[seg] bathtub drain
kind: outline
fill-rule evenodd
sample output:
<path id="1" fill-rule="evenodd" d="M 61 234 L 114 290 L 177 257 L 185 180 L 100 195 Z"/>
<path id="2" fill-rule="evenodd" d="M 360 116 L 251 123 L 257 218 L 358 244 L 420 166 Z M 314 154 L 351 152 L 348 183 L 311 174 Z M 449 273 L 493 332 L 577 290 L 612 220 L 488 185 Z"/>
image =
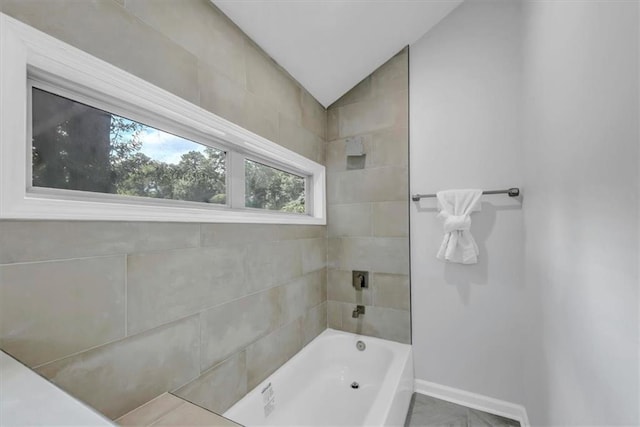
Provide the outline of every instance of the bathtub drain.
<path id="1" fill-rule="evenodd" d="M 359 387 L 359 383 L 354 381 L 353 383 L 352 381 L 351 388 L 354 389 L 358 389 Z"/>

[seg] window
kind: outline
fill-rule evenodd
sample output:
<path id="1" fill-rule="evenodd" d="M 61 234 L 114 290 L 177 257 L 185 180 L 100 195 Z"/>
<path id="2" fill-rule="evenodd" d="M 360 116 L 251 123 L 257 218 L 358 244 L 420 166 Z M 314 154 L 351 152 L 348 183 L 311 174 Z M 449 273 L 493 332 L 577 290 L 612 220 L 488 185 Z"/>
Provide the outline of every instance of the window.
<path id="1" fill-rule="evenodd" d="M 102 61 L 0 13 L 0 65 L 0 120 L 0 218 L 217 222 L 244 222 L 302 224 L 325 224 L 325 171 L 324 167 Z"/>
<path id="2" fill-rule="evenodd" d="M 226 204 L 226 177 L 225 152 L 157 129 L 127 118 L 113 114 L 37 88 L 33 86 L 31 107 L 32 117 L 32 187 L 85 191 L 109 194 L 189 201 L 204 203 Z"/>
<path id="3" fill-rule="evenodd" d="M 290 173 L 250 160 L 245 160 L 245 206 L 253 208 L 265 209 L 297 213 L 305 213 L 305 180 L 303 177 Z"/>

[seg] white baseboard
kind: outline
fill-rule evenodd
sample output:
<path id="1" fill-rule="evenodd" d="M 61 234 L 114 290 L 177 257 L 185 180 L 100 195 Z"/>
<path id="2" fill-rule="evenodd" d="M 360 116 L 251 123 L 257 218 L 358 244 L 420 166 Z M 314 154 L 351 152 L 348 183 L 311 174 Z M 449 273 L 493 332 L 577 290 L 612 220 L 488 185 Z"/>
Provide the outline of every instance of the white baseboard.
<path id="1" fill-rule="evenodd" d="M 453 403 L 512 419 L 517 420 L 524 427 L 530 427 L 525 407 L 521 405 L 516 404 L 474 393 L 422 380 L 416 379 L 414 387 L 415 392 L 433 397 Z"/>

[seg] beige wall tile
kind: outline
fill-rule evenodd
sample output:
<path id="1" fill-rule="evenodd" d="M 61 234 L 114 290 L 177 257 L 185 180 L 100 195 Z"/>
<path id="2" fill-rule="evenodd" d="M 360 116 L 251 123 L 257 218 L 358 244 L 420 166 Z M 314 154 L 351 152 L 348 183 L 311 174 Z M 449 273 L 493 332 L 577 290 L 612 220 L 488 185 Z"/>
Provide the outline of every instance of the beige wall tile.
<path id="1" fill-rule="evenodd" d="M 328 237 L 353 236 L 372 236 L 372 226 L 371 203 L 353 203 L 355 204 L 333 205 L 328 206 Z"/>
<path id="2" fill-rule="evenodd" d="M 318 161 L 318 147 L 324 147 L 324 141 L 312 132 L 301 126 L 280 113 L 279 118 L 279 134 L 278 143 L 283 146 L 292 150 L 314 161 Z"/>
<path id="3" fill-rule="evenodd" d="M 197 77 L 197 61 L 196 57 L 154 29 L 142 23 L 118 4 L 110 1 L 34 0 L 4 0 L 0 3 L 2 11 L 34 27 L 131 73 L 189 101 L 198 104 L 199 96 Z"/>
<path id="4" fill-rule="evenodd" d="M 373 290 L 371 282 L 371 273 L 369 276 L 369 287 L 361 290 L 356 290 L 352 284 L 352 271 L 329 269 L 328 271 L 327 290 L 327 296 L 328 300 L 344 302 L 363 305 L 373 305 Z"/>
<path id="5" fill-rule="evenodd" d="M 247 355 L 247 367 L 248 389 L 251 390 L 283 364 L 298 351 L 302 348 L 302 342 L 301 323 L 297 320 L 287 324 L 259 340 L 247 347 L 246 351 Z"/>
<path id="6" fill-rule="evenodd" d="M 252 43 L 245 43 L 247 88 L 250 92 L 267 101 L 276 107 L 278 111 L 284 114 L 291 119 L 298 123 L 302 122 L 301 90 L 297 83 L 272 60 L 261 51 Z"/>
<path id="7" fill-rule="evenodd" d="M 200 91 L 200 107 L 205 109 L 232 122 L 241 126 L 245 126 L 246 112 L 247 94 L 244 84 L 233 80 L 216 69 L 206 63 L 199 63 L 198 70 L 198 75 Z"/>
<path id="8" fill-rule="evenodd" d="M 330 238 L 329 264 L 331 268 L 342 270 L 361 270 L 375 272 L 398 274 L 409 274 L 409 246 L 407 238 L 372 238 L 347 237 L 343 238 Z"/>
<path id="9" fill-rule="evenodd" d="M 327 242 L 325 238 L 317 238 L 315 239 L 308 239 L 300 240 L 302 255 L 302 269 L 303 273 L 311 272 L 326 267 L 327 261 Z"/>
<path id="10" fill-rule="evenodd" d="M 24 264 L 0 265 L 0 347 L 29 366 L 35 366 L 124 337 L 125 333 L 125 256 L 120 256 L 105 257 Z"/>
<path id="11" fill-rule="evenodd" d="M 129 338 L 64 359 L 41 368 L 59 383 L 110 416 L 117 416 L 153 397 L 193 378 L 186 374 L 191 368 L 192 323 L 198 324 L 200 317 L 174 321 L 269 287 L 288 284 L 265 294 L 279 293 L 278 302 L 290 304 L 283 314 L 270 302 L 246 312 L 215 314 L 213 309 L 203 315 L 203 342 L 229 354 L 245 345 L 227 341 L 227 335 L 258 318 L 270 333 L 274 316 L 282 324 L 281 316 L 293 319 L 275 335 L 274 359 L 278 366 L 326 327 L 326 227 L 236 224 L 183 224 L 76 222 L 0 222 L 0 256 L 0 264 L 120 254 L 121 275 L 127 266 L 128 291 L 118 297 L 108 296 L 109 286 L 103 286 L 94 294 L 73 294 L 73 298 L 89 298 L 83 305 L 97 313 L 119 303 L 120 332 L 114 339 L 122 337 L 127 322 Z M 74 0 L 1 0 L 1 10 L 263 136 L 324 164 L 327 111 L 267 56 L 207 0 L 185 0 L 177 10 L 173 0 L 78 1 Z M 102 318 L 103 329 L 92 336 L 82 331 L 72 334 L 79 342 L 68 343 L 68 337 L 55 333 L 96 326 L 88 322 L 52 331 L 37 325 L 34 335 L 43 334 L 60 342 L 46 348 L 57 352 L 57 345 L 70 347 L 55 358 L 67 356 L 76 343 L 79 350 L 105 343 L 111 319 Z M 258 362 L 259 353 L 253 353 L 254 378 L 278 367 Z M 102 277 L 91 285 L 97 286 L 108 280 L 108 274 L 97 268 Z M 199 360 L 199 336 L 195 337 L 195 353 Z M 265 340 L 260 348 L 269 349 L 273 341 Z M 175 370 L 177 378 L 169 377 L 167 372 Z M 65 316 L 55 309 L 50 316 Z M 235 320 L 234 315 L 250 316 Z M 124 254 L 130 254 L 125 265 Z"/>
<path id="12" fill-rule="evenodd" d="M 371 82 L 373 96 L 379 96 L 393 92 L 408 90 L 409 82 L 409 75 L 408 48 L 405 48 L 379 68 L 371 75 Z"/>
<path id="13" fill-rule="evenodd" d="M 192 426 L 225 427 L 238 427 L 239 425 L 219 415 L 206 410 L 193 404 L 185 403 L 164 416 L 153 425 L 155 427 L 185 427 L 185 425 Z"/>
<path id="14" fill-rule="evenodd" d="M 373 292 L 373 305 L 380 307 L 385 307 L 408 311 L 410 310 L 410 284 L 409 275 L 401 275 L 378 273 L 374 273 L 371 279 L 371 284 Z"/>
<path id="15" fill-rule="evenodd" d="M 282 299 L 281 305 L 282 309 L 282 323 L 285 324 L 293 321 L 303 315 L 311 309 L 327 299 L 324 291 L 327 279 L 326 270 L 324 268 L 296 279 L 289 283 L 280 287 Z"/>
<path id="16" fill-rule="evenodd" d="M 174 389 L 199 375 L 199 330 L 198 317 L 194 316 L 144 333 L 42 366 L 37 371 L 71 394 L 112 419 L 118 418 L 166 391 Z"/>
<path id="17" fill-rule="evenodd" d="M 320 238 L 326 236 L 326 226 L 290 225 L 250 224 L 201 224 L 202 246 L 213 246 L 218 245 L 225 246 L 229 244 L 287 240 Z"/>
<path id="18" fill-rule="evenodd" d="M 314 97 L 309 94 L 306 90 L 302 89 L 301 94 L 302 120 L 302 125 L 307 129 L 314 133 L 324 141 L 326 138 L 327 118 L 327 114 L 326 110 Z"/>
<path id="19" fill-rule="evenodd" d="M 340 107 L 350 104 L 368 99 L 372 96 L 372 89 L 371 76 L 368 76 L 360 82 L 340 98 L 331 105 L 329 107 L 330 110 L 338 109 Z"/>
<path id="20" fill-rule="evenodd" d="M 273 286 L 285 283 L 291 279 L 302 275 L 302 255 L 299 242 L 295 240 L 284 240 L 286 241 L 268 242 L 251 244 L 247 248 L 245 263 L 244 267 L 246 276 L 246 283 L 247 293 L 255 292 L 266 289 Z"/>
<path id="21" fill-rule="evenodd" d="M 342 330 L 342 303 L 337 301 L 327 300 L 327 327 L 333 329 Z"/>
<path id="22" fill-rule="evenodd" d="M 339 138 L 338 125 L 338 117 L 339 119 L 338 109 L 332 108 L 327 109 L 327 136 L 326 138 L 327 142 L 335 140 Z"/>
<path id="23" fill-rule="evenodd" d="M 0 221 L 0 264 L 7 263 L 61 259 L 121 254 L 144 251 L 197 247 L 200 239 L 199 224 L 126 222 L 45 221 L 44 221 Z"/>
<path id="24" fill-rule="evenodd" d="M 410 315 L 408 311 L 370 306 L 365 306 L 365 314 L 356 319 L 351 316 L 354 307 L 352 304 L 340 303 L 342 308 L 342 330 L 355 333 L 368 335 L 407 344 L 411 342 Z"/>
<path id="25" fill-rule="evenodd" d="M 364 202 L 393 201 L 408 200 L 408 172 L 406 167 L 382 167 L 384 168 L 353 170 L 342 172 L 337 172 L 327 177 L 327 198 L 329 204 L 342 204 Z"/>
<path id="26" fill-rule="evenodd" d="M 409 233 L 409 222 L 408 201 L 402 201 L 398 202 L 384 202 L 372 204 L 373 220 L 373 235 L 377 237 L 408 237 Z"/>
<path id="27" fill-rule="evenodd" d="M 327 303 L 324 302 L 307 311 L 302 320 L 302 346 L 306 345 L 310 342 L 327 328 Z"/>
<path id="28" fill-rule="evenodd" d="M 154 399 L 142 406 L 137 408 L 121 417 L 116 420 L 116 424 L 123 426 L 148 426 L 179 406 L 184 404 L 183 400 L 169 393 L 165 393 Z"/>
<path id="29" fill-rule="evenodd" d="M 188 0 L 188 6 L 176 7 L 176 0 L 125 0 L 126 9 L 156 30 L 169 38 L 198 58 L 216 68 L 234 81 L 243 85 L 245 81 L 244 42 L 246 36 L 221 12 L 209 0 Z"/>
<path id="30" fill-rule="evenodd" d="M 274 330 L 283 323 L 283 317 L 281 303 L 282 296 L 279 287 L 248 296 L 205 311 L 201 313 L 201 370 L 203 371 L 219 363 L 234 353 L 240 350 L 258 338 Z"/>
<path id="31" fill-rule="evenodd" d="M 247 92 L 244 105 L 244 112 L 243 127 L 271 141 L 278 143 L 279 134 L 278 111 L 271 101 L 263 99 L 251 93 Z"/>
<path id="32" fill-rule="evenodd" d="M 198 378 L 177 390 L 175 394 L 186 400 L 204 408 L 221 414 L 243 397 L 248 392 L 247 385 L 246 354 L 242 351 L 235 354 L 207 371 L 202 373 Z M 184 422 L 189 422 L 185 418 Z"/>
<path id="33" fill-rule="evenodd" d="M 396 92 L 385 95 L 381 98 L 374 98 L 340 107 L 338 113 L 338 133 L 341 138 L 388 128 L 399 126 L 406 126 L 408 122 L 408 91 Z"/>
<path id="34" fill-rule="evenodd" d="M 127 260 L 128 332 L 132 334 L 196 313 L 204 309 L 229 301 L 247 293 L 244 286 L 244 248 L 230 245 L 224 248 L 215 247 L 177 250 L 130 255 Z"/>
<path id="35" fill-rule="evenodd" d="M 372 147 L 370 155 L 369 164 L 371 167 L 394 166 L 408 166 L 408 152 L 409 148 L 408 137 L 408 124 L 404 126 L 398 126 L 393 128 L 375 132 L 369 135 Z"/>

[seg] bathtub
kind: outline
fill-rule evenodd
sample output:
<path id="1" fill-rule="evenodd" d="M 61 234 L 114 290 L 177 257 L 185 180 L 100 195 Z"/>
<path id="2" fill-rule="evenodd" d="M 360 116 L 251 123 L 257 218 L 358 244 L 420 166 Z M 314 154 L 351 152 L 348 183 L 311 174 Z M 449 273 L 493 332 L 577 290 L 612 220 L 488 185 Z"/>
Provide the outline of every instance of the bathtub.
<path id="1" fill-rule="evenodd" d="M 411 346 L 380 339 L 327 329 L 275 372 L 224 413 L 225 417 L 247 426 L 403 426 L 413 390 L 413 364 Z M 360 339 L 365 343 L 366 349 L 360 352 L 355 345 Z M 354 382 L 358 383 L 358 388 L 351 387 Z"/>

